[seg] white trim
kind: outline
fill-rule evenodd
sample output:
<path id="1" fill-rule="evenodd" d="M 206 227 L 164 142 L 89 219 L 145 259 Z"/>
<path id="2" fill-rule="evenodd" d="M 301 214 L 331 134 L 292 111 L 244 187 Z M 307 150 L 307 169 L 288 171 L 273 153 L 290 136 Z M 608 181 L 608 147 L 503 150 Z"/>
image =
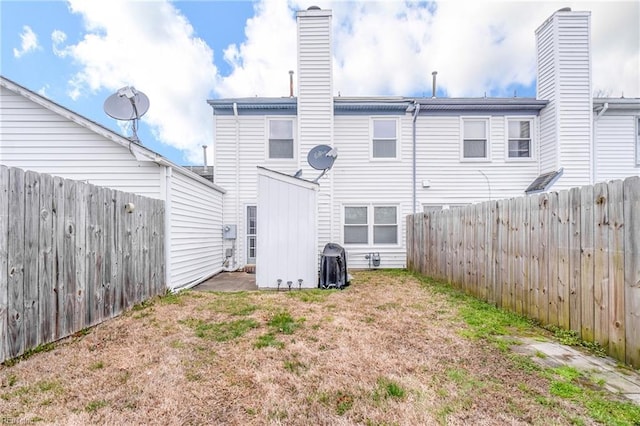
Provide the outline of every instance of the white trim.
<path id="1" fill-rule="evenodd" d="M 505 149 L 505 162 L 528 163 L 537 161 L 537 148 L 536 150 L 537 142 L 537 121 L 535 116 L 505 116 L 504 125 L 504 131 L 505 139 L 504 137 Z M 530 134 L 529 157 L 509 157 L 509 121 L 530 121 Z"/>
<path id="2" fill-rule="evenodd" d="M 491 162 L 491 116 L 459 116 L 459 129 L 460 133 L 459 142 L 459 156 L 460 162 Z M 486 156 L 479 158 L 468 158 L 464 157 L 464 121 L 485 121 L 485 129 L 486 143 L 485 141 Z"/>
<path id="3" fill-rule="evenodd" d="M 369 149 L 369 160 L 373 162 L 398 162 L 402 160 L 401 155 L 401 143 L 402 145 L 400 126 L 400 121 L 399 117 L 392 117 L 382 115 L 384 116 L 369 116 L 369 133 L 368 137 Z M 374 121 L 395 121 L 395 157 L 374 157 L 373 152 L 374 126 Z M 392 140 L 390 139 L 380 139 L 383 140 Z"/>

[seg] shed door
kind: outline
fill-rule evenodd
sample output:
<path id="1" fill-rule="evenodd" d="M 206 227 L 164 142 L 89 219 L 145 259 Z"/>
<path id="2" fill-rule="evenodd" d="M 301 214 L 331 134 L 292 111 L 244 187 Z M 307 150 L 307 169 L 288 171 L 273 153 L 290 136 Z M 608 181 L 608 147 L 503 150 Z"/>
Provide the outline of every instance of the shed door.
<path id="1" fill-rule="evenodd" d="M 247 254 L 246 252 L 247 260 L 247 264 L 256 264 L 256 252 L 257 216 L 257 206 L 247 206 L 247 210 L 246 215 L 247 221 L 246 225 L 247 233 L 246 231 L 247 239 Z"/>

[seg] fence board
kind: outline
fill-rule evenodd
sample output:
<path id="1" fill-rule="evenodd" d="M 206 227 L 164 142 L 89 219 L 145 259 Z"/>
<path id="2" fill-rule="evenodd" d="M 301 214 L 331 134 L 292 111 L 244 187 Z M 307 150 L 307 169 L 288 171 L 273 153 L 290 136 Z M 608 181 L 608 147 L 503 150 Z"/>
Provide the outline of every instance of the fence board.
<path id="1" fill-rule="evenodd" d="M 617 359 L 625 360 L 625 295 L 624 268 L 625 254 L 623 181 L 614 181 L 609 184 L 609 281 L 610 285 L 609 294 L 609 353 Z"/>
<path id="2" fill-rule="evenodd" d="M 570 292 L 569 302 L 570 308 L 570 329 L 578 333 L 581 333 L 581 299 L 581 279 L 580 275 L 581 271 L 580 234 L 580 221 L 581 217 L 580 208 L 580 192 L 579 188 L 572 188 L 569 193 L 570 197 L 570 222 L 569 220 L 570 234 Z"/>
<path id="3" fill-rule="evenodd" d="M 594 265 L 593 259 L 594 253 L 594 215 L 593 208 L 594 190 L 592 186 L 586 186 L 581 188 L 581 277 L 580 283 L 581 287 L 581 335 L 584 340 L 593 341 L 594 337 Z"/>
<path id="4" fill-rule="evenodd" d="M 87 206 L 88 200 L 88 185 L 84 185 L 79 182 L 75 184 L 76 190 L 75 217 L 76 225 L 75 229 L 76 235 L 75 255 L 76 257 L 76 281 L 75 298 L 74 302 L 75 306 L 73 318 L 73 330 L 80 330 L 85 323 L 86 319 L 86 301 L 88 293 L 87 286 L 86 237 L 87 232 L 86 225 Z"/>
<path id="5" fill-rule="evenodd" d="M 500 256 L 499 263 L 501 279 L 500 278 L 502 292 L 501 299 L 501 306 L 507 309 L 512 309 L 511 297 L 512 291 L 509 272 L 509 265 L 510 247 L 509 240 L 510 218 L 509 214 L 510 211 L 508 202 L 505 200 L 501 200 L 499 210 L 501 219 L 500 236 Z"/>
<path id="6" fill-rule="evenodd" d="M 3 281 L 8 275 L 8 251 L 9 229 L 9 205 L 10 177 L 9 169 L 5 166 L 0 165 L 0 277 L 3 277 Z M 0 286 L 0 336 L 9 336 L 8 321 L 9 315 L 8 304 L 9 292 L 8 285 L 4 286 Z M 0 360 L 6 359 L 9 355 L 8 337 L 0 339 Z"/>
<path id="7" fill-rule="evenodd" d="M 25 206 L 25 174 L 23 170 L 11 168 L 10 173 L 9 208 L 9 232 L 7 256 L 8 312 L 8 332 L 7 336 L 9 357 L 14 357 L 22 354 L 25 349 L 24 322 L 23 318 L 24 300 L 24 234 L 25 224 L 24 220 Z"/>
<path id="8" fill-rule="evenodd" d="M 549 194 L 540 194 L 538 206 L 539 210 L 540 247 L 540 281 L 538 285 L 539 291 L 539 298 L 538 302 L 539 310 L 539 319 L 545 323 L 549 322 L 549 282 L 548 278 L 549 270 L 549 259 L 550 255 L 549 238 L 550 217 L 549 206 Z"/>
<path id="9" fill-rule="evenodd" d="M 491 201 L 489 209 L 487 222 L 490 228 L 490 236 L 491 240 L 489 265 L 489 269 L 488 273 L 490 282 L 488 292 L 488 301 L 492 304 L 496 306 L 500 305 L 498 301 L 501 291 L 499 284 L 497 269 L 497 264 L 499 256 L 499 234 L 498 211 L 498 203 L 495 201 Z"/>
<path id="10" fill-rule="evenodd" d="M 164 237 L 164 202 L 56 177 L 0 166 L 0 285 L 0 362 L 20 355 L 28 349 L 62 338 L 120 313 L 123 307 L 165 292 Z M 124 202 L 135 201 L 137 214 L 124 215 Z M 124 262 L 117 247 L 126 247 Z M 125 295 L 117 310 L 114 305 L 119 296 Z"/>
<path id="11" fill-rule="evenodd" d="M 558 310 L 558 296 L 559 292 L 558 279 L 559 261 L 557 248 L 558 246 L 558 216 L 559 196 L 557 192 L 553 192 L 549 194 L 549 210 L 548 229 L 549 233 L 548 237 L 549 241 L 548 288 L 548 323 L 554 325 L 558 325 L 559 321 Z"/>
<path id="12" fill-rule="evenodd" d="M 608 339 L 609 313 L 609 298 L 608 293 L 609 289 L 608 240 L 609 229 L 608 218 L 608 192 L 606 183 L 600 183 L 595 185 L 594 190 L 594 254 L 593 292 L 594 304 L 594 340 L 605 348 L 609 345 Z"/>
<path id="13" fill-rule="evenodd" d="M 539 282 L 540 284 L 540 237 L 541 233 L 540 226 L 540 218 L 539 195 L 535 194 L 529 197 L 530 220 L 529 229 L 530 227 L 529 270 L 530 277 L 529 294 L 529 315 L 535 319 L 540 319 L 539 311 L 540 289 Z"/>
<path id="14" fill-rule="evenodd" d="M 635 366 L 640 365 L 640 247 L 640 177 L 634 177 L 626 179 L 623 187 L 624 199 L 624 212 L 625 264 L 625 293 L 626 355 L 626 362 Z"/>
<path id="15" fill-rule="evenodd" d="M 53 248 L 52 253 L 54 260 L 54 276 L 55 278 L 53 287 L 55 302 L 54 335 L 54 339 L 58 339 L 67 335 L 65 332 L 65 322 L 66 278 L 66 266 L 64 262 L 65 256 L 64 252 L 66 238 L 67 240 L 66 229 L 65 192 L 64 179 L 58 177 L 54 177 L 53 198 L 53 205 L 52 210 L 53 216 Z"/>
<path id="16" fill-rule="evenodd" d="M 40 201 L 39 223 L 38 270 L 39 292 L 39 342 L 43 343 L 52 341 L 55 334 L 55 322 L 51 320 L 55 317 L 55 307 L 56 300 L 54 290 L 54 282 L 55 278 L 53 250 L 53 214 L 52 210 L 53 202 L 53 186 L 54 182 L 51 175 L 40 175 Z"/>
<path id="17" fill-rule="evenodd" d="M 38 251 L 39 243 L 38 239 L 39 223 L 39 183 L 38 174 L 32 171 L 25 172 L 25 178 L 24 237 L 23 279 L 24 285 L 24 306 L 22 314 L 24 327 L 25 348 L 36 347 L 39 343 L 38 282 Z"/>
<path id="18" fill-rule="evenodd" d="M 570 233 L 569 220 L 570 200 L 568 191 L 560 191 L 558 195 L 557 234 L 557 257 L 558 261 L 557 282 L 557 301 L 558 325 L 566 329 L 570 329 L 570 276 L 571 272 L 570 267 Z"/>

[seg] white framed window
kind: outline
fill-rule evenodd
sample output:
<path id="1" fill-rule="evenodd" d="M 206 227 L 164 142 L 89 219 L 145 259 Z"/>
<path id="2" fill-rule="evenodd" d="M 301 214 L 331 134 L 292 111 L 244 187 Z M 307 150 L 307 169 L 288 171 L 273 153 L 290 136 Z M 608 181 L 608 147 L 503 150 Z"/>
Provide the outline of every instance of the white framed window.
<path id="1" fill-rule="evenodd" d="M 639 115 L 636 119 L 636 160 L 635 162 L 636 166 L 640 166 L 640 117 Z"/>
<path id="2" fill-rule="evenodd" d="M 507 158 L 511 160 L 520 159 L 529 160 L 533 158 L 533 149 L 534 145 L 533 141 L 534 129 L 534 120 L 531 118 L 508 118 L 506 131 L 507 135 Z"/>
<path id="3" fill-rule="evenodd" d="M 352 205 L 350 206 L 344 206 L 344 226 L 343 243 L 346 245 L 394 245 L 398 244 L 398 207 L 386 205 Z"/>
<path id="4" fill-rule="evenodd" d="M 268 138 L 267 157 L 270 159 L 294 159 L 294 126 L 293 119 L 270 118 L 268 121 Z"/>
<path id="5" fill-rule="evenodd" d="M 371 153 L 371 158 L 376 159 L 394 159 L 398 158 L 398 140 L 397 136 L 398 120 L 394 118 L 373 118 L 371 121 L 371 132 L 372 136 Z"/>
<path id="6" fill-rule="evenodd" d="M 489 117 L 465 117 L 461 119 L 461 131 L 462 135 L 461 150 L 461 159 L 467 161 L 486 161 L 490 159 L 489 126 Z"/>

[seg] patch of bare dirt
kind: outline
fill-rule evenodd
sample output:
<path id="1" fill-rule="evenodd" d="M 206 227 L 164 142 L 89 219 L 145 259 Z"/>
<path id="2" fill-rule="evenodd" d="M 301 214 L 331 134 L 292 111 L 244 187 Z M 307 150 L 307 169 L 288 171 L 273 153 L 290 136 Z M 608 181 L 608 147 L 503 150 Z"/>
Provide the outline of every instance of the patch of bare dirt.
<path id="1" fill-rule="evenodd" d="M 380 272 L 355 272 L 353 284 L 344 291 L 258 292 L 241 294 L 188 292 L 161 300 L 95 327 L 88 334 L 59 342 L 52 351 L 35 355 L 10 367 L 0 367 L 0 423 L 38 420 L 46 424 L 276 424 L 299 425 L 402 424 L 503 425 L 593 423 L 580 408 L 549 394 L 546 380 L 515 365 L 504 353 L 482 341 L 471 341 L 457 333 L 464 326 L 450 301 L 426 288 L 409 275 Z M 290 318 L 289 324 L 277 323 L 274 318 Z"/>

